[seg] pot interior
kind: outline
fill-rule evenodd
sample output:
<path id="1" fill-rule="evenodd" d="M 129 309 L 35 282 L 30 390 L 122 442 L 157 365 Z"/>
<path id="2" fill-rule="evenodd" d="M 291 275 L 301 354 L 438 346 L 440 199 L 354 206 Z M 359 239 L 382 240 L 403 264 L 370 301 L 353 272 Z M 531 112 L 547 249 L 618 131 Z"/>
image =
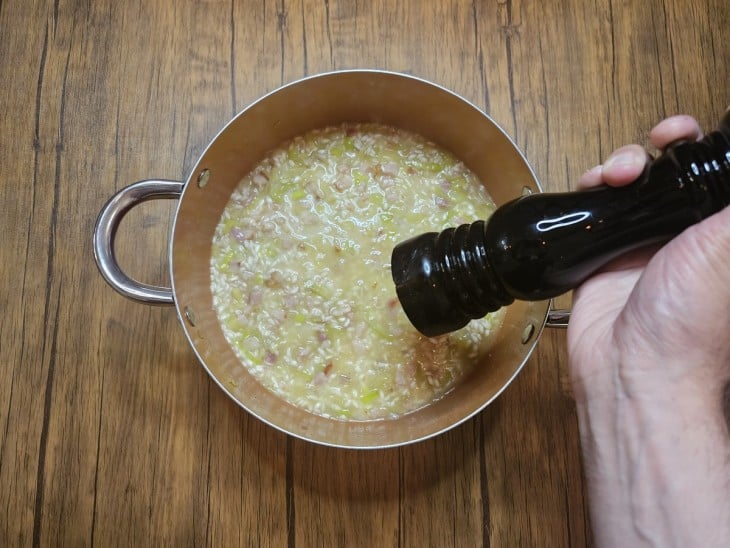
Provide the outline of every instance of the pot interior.
<path id="1" fill-rule="evenodd" d="M 409 76 L 377 71 L 344 71 L 307 78 L 274 91 L 240 113 L 215 137 L 194 168 L 179 203 L 171 244 L 171 274 L 178 312 L 188 337 L 202 363 L 221 388 L 249 412 L 282 431 L 304 439 L 333 446 L 367 448 L 395 446 L 431 437 L 460 423 L 479 412 L 503 390 L 522 367 L 537 342 L 547 314 L 548 302 L 511 304 L 489 355 L 449 393 L 430 405 L 396 419 L 369 421 L 342 421 L 323 418 L 291 405 L 269 391 L 248 373 L 226 341 L 213 307 L 210 285 L 210 262 L 212 237 L 229 197 L 239 182 L 266 154 L 286 141 L 309 130 L 349 122 L 377 122 L 418 133 L 453 153 L 480 177 L 497 206 L 522 194 L 525 188 L 538 193 L 540 188 L 527 162 L 505 133 L 477 108 L 443 88 Z M 209 170 L 203 179 L 207 184 L 197 184 L 202 171 Z"/>

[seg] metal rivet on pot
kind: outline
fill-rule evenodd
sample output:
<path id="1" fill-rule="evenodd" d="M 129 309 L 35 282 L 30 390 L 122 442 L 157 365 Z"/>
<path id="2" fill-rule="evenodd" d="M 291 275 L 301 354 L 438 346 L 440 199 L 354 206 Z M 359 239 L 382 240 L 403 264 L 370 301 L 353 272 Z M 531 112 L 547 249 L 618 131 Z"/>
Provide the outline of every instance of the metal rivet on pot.
<path id="1" fill-rule="evenodd" d="M 206 169 L 202 170 L 199 175 L 197 180 L 197 184 L 200 189 L 204 188 L 208 183 L 210 175 L 210 170 L 206 168 Z"/>
<path id="2" fill-rule="evenodd" d="M 533 191 L 532 190 L 531 188 L 527 186 L 523 186 L 522 191 L 522 196 L 526 196 L 531 195 Z"/>
<path id="3" fill-rule="evenodd" d="M 184 309 L 184 314 L 186 318 L 190 325 L 194 327 L 196 323 L 196 321 L 194 313 L 190 307 L 186 306 Z"/>
<path id="4" fill-rule="evenodd" d="M 530 341 L 535 331 L 535 327 L 532 323 L 527 325 L 523 331 L 521 341 L 522 344 L 525 344 Z"/>

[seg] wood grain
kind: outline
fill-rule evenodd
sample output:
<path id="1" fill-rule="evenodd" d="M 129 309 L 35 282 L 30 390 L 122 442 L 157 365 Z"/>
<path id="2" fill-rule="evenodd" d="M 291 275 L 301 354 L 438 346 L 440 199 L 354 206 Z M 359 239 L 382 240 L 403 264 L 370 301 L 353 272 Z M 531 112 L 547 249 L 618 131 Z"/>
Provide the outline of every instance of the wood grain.
<path id="1" fill-rule="evenodd" d="M 525 370 L 496 403 L 475 419 L 433 440 L 394 450 L 358 452 L 324 448 L 286 437 L 238 409 L 209 379 L 186 343 L 173 310 L 134 304 L 113 293 L 96 272 L 90 242 L 96 215 L 107 198 L 130 182 L 154 176 L 183 180 L 206 144 L 234 113 L 277 86 L 309 74 L 354 67 L 383 68 L 419 75 L 452 89 L 491 114 L 516 141 L 547 190 L 571 189 L 579 175 L 624 142 L 645 142 L 649 128 L 666 115 L 686 111 L 711 128 L 728 103 L 730 54 L 725 21 L 730 20 L 730 4 L 723 0 L 582 1 L 458 0 L 161 0 L 157 1 L 1 0 L 0 9 L 0 223 L 0 280 L 0 545 L 431 546 L 586 546 L 591 540 L 575 413 L 567 381 L 564 332 L 547 332 Z M 124 269 L 147 282 L 168 284 L 166 251 L 175 203 L 152 202 L 133 210 L 120 227 L 117 249 Z"/>

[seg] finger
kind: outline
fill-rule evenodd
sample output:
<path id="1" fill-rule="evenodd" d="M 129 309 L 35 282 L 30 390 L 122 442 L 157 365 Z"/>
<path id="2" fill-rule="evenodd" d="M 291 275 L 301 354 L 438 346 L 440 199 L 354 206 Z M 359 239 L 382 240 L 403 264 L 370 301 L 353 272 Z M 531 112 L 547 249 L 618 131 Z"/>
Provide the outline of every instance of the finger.
<path id="1" fill-rule="evenodd" d="M 579 179 L 577 185 L 579 189 L 585 189 L 594 187 L 598 186 L 603 183 L 602 176 L 602 165 L 598 165 L 585 172 Z"/>
<path id="2" fill-rule="evenodd" d="M 673 142 L 681 140 L 696 140 L 702 138 L 702 131 L 698 123 L 693 117 L 686 115 L 676 115 L 668 118 L 662 121 L 652 129 L 649 136 L 652 144 L 659 149 L 663 149 Z"/>
<path id="3" fill-rule="evenodd" d="M 654 243 L 628 252 L 618 257 L 598 270 L 597 273 L 608 272 L 617 272 L 638 269 L 642 269 L 651 259 L 665 244 L 663 243 Z"/>
<path id="4" fill-rule="evenodd" d="M 642 172 L 648 160 L 648 154 L 641 146 L 632 144 L 633 145 L 626 145 L 617 149 L 613 152 L 602 166 L 601 175 L 603 182 L 613 186 L 621 186 L 629 183 L 637 179 Z"/>

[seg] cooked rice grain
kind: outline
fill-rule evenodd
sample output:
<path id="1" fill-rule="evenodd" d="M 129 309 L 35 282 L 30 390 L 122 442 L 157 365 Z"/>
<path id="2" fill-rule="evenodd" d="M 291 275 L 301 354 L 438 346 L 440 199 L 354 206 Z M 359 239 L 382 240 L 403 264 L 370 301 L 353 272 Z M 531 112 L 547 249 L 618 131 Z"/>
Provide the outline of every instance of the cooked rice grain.
<path id="1" fill-rule="evenodd" d="M 382 125 L 359 124 L 316 130 L 295 139 L 274 152 L 241 181 L 224 210 L 214 236 L 211 263 L 213 302 L 226 338 L 243 364 L 262 384 L 286 400 L 319 415 L 346 420 L 367 420 L 398 416 L 421 407 L 442 396 L 484 355 L 504 316 L 501 310 L 449 335 L 431 339 L 423 337 L 410 324 L 397 301 L 390 273 L 390 252 L 398 242 L 423 232 L 438 230 L 470 220 L 487 218 L 495 207 L 475 175 L 449 153 L 413 134 Z"/>

